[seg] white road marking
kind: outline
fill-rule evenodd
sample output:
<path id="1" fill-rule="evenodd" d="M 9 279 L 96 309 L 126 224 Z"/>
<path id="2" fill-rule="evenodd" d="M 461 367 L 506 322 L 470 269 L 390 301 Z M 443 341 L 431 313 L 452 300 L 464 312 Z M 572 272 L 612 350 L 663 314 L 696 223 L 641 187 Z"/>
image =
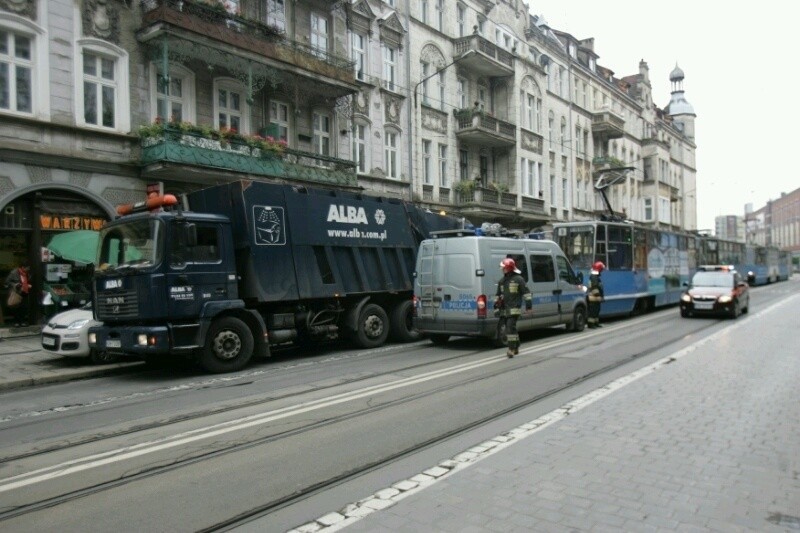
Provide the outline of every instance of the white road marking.
<path id="1" fill-rule="evenodd" d="M 632 383 L 695 351 L 699 348 L 729 334 L 736 325 L 735 322 L 688 346 L 647 366 L 621 377 L 562 406 L 536 419 L 515 428 L 506 433 L 479 444 L 408 479 L 396 482 L 387 488 L 346 506 L 341 511 L 328 513 L 315 520 L 292 529 L 287 533 L 300 533 L 311 531 L 318 533 L 330 533 L 341 530 L 378 510 L 385 509 L 410 496 L 427 488 L 458 471 L 465 469 L 490 456 L 526 438 Z M 786 299 L 771 305 L 757 313 L 751 314 L 750 319 L 757 320 L 769 313 L 796 300 L 800 295 L 795 294 Z M 605 331 L 613 331 L 614 328 L 606 328 Z"/>

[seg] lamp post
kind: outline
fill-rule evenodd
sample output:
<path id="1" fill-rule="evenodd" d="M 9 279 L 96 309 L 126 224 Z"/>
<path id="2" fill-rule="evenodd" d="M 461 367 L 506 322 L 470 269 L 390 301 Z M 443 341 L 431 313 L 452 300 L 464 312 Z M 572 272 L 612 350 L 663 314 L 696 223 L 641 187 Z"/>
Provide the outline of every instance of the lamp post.
<path id="1" fill-rule="evenodd" d="M 417 151 L 418 145 L 421 141 L 419 137 L 418 101 L 418 90 L 420 85 L 426 81 L 434 77 L 439 75 L 448 68 L 456 64 L 470 56 L 476 53 L 476 51 L 471 49 L 467 51 L 459 57 L 449 63 L 438 69 L 433 73 L 423 78 L 414 85 L 414 137 L 413 141 L 414 145 L 414 151 Z M 413 169 L 411 173 L 410 190 L 410 201 L 413 201 L 414 172 Z M 414 158 L 415 162 L 419 160 L 418 158 Z"/>

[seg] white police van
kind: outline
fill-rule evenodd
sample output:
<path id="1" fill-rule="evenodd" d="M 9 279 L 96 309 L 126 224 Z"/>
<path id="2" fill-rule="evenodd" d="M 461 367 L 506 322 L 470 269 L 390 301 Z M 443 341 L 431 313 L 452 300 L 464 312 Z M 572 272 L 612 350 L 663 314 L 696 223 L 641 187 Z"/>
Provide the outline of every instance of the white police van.
<path id="1" fill-rule="evenodd" d="M 586 288 L 580 273 L 576 275 L 560 247 L 553 241 L 522 237 L 479 236 L 474 230 L 454 230 L 436 233 L 435 238 L 422 240 L 416 262 L 414 293 L 414 326 L 435 343 L 444 343 L 452 336 L 488 337 L 498 346 L 506 344 L 504 322 L 494 315 L 494 305 L 497 283 L 503 274 L 499 265 L 504 258 L 513 258 L 532 294 L 533 306 L 531 311 L 524 311 L 517 324 L 519 331 L 562 325 L 573 331 L 583 331 L 587 320 Z"/>

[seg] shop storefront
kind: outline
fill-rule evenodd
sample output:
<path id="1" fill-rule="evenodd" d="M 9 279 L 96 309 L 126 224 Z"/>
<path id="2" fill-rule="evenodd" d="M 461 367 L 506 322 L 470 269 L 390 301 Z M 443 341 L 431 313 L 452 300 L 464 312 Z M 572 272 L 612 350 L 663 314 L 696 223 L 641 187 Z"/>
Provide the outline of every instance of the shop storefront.
<path id="1" fill-rule="evenodd" d="M 46 189 L 33 192 L 17 198 L 4 206 L 0 212 L 0 271 L 3 281 L 11 270 L 25 264 L 30 266 L 32 289 L 23 304 L 22 314 L 28 324 L 39 324 L 47 317 L 62 310 L 80 306 L 90 301 L 92 266 L 89 257 L 93 257 L 91 239 L 77 239 L 72 242 L 60 237 L 62 244 L 57 253 L 47 248 L 53 239 L 66 233 L 82 233 L 88 235 L 99 230 L 109 219 L 108 213 L 94 202 L 80 194 L 68 191 Z M 15 322 L 13 310 L 7 307 L 6 295 L 2 299 L 0 326 L 12 326 Z M 88 256 L 85 250 L 76 255 L 79 245 L 89 249 Z"/>

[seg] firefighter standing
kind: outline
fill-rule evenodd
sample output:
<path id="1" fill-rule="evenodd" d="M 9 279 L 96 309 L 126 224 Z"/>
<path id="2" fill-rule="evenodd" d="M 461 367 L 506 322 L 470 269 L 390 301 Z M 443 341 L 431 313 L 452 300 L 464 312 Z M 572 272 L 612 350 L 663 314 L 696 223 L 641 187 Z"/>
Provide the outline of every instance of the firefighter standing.
<path id="1" fill-rule="evenodd" d="M 597 261 L 594 264 L 590 273 L 588 292 L 588 313 L 587 326 L 590 328 L 596 328 L 600 327 L 599 318 L 601 303 L 604 299 L 604 293 L 603 284 L 601 278 L 601 274 L 605 267 L 604 263 Z"/>
<path id="2" fill-rule="evenodd" d="M 532 295 L 513 259 L 507 258 L 501 261 L 500 265 L 505 275 L 498 283 L 494 305 L 496 310 L 500 310 L 501 320 L 505 320 L 507 343 L 508 347 L 507 356 L 511 358 L 518 353 L 520 342 L 517 327 L 517 321 L 522 312 L 523 301 L 527 310 L 532 310 Z"/>

